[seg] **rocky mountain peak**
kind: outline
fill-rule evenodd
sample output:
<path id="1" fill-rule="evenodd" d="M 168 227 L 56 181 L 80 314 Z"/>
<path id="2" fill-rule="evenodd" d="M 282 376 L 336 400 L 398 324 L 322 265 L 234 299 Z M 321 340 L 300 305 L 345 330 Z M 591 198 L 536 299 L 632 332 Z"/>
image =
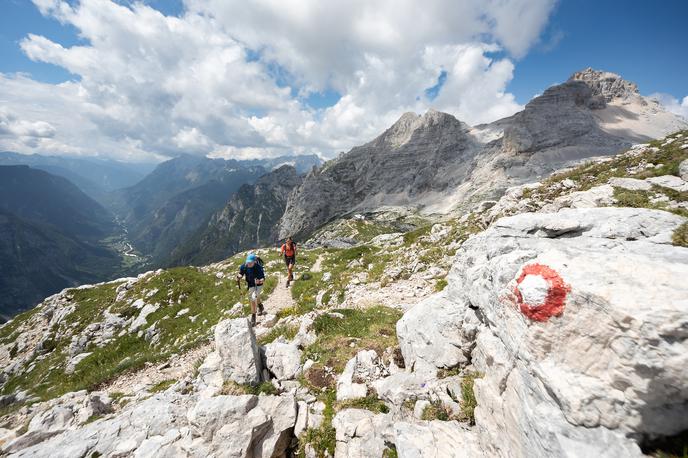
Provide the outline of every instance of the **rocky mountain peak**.
<path id="1" fill-rule="evenodd" d="M 394 147 L 398 147 L 407 143 L 418 129 L 426 129 L 445 124 L 460 123 L 453 115 L 435 110 L 431 108 L 425 114 L 421 115 L 411 112 L 406 112 L 381 136 L 386 143 Z"/>
<path id="2" fill-rule="evenodd" d="M 593 96 L 602 96 L 608 102 L 616 98 L 625 98 L 635 95 L 639 95 L 638 88 L 635 83 L 625 80 L 620 76 L 614 73 L 610 72 L 596 70 L 589 67 L 581 71 L 574 73 L 569 79 L 569 81 L 583 81 L 593 90 Z"/>

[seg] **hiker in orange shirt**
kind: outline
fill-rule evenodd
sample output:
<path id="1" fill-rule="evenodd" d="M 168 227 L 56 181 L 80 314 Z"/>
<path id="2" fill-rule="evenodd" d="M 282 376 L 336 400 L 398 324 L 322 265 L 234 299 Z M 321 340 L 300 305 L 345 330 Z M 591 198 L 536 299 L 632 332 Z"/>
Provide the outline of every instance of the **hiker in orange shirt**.
<path id="1" fill-rule="evenodd" d="M 288 272 L 288 277 L 286 287 L 290 286 L 291 281 L 293 281 L 293 268 L 295 263 L 297 248 L 291 237 L 288 237 L 285 243 L 281 247 L 281 253 L 284 257 L 287 266 Z"/>

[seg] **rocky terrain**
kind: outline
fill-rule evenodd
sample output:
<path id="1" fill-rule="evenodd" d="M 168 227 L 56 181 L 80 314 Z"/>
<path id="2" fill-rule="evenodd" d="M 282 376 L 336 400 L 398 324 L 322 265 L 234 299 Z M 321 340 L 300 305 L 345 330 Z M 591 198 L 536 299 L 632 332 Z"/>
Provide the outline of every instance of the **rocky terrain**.
<path id="1" fill-rule="evenodd" d="M 471 128 L 448 114 L 431 111 L 421 116 L 411 113 L 404 114 L 392 127 L 370 143 L 353 149 L 308 175 L 301 186 L 290 197 L 285 214 L 280 224 L 280 236 L 307 236 L 323 224 L 354 211 L 363 212 L 384 205 L 416 206 L 426 214 L 464 211 L 483 200 L 499 197 L 507 187 L 537 180 L 568 164 L 590 157 L 614 154 L 636 142 L 650 140 L 688 127 L 685 120 L 664 110 L 659 103 L 640 95 L 636 86 L 615 74 L 587 69 L 573 75 L 569 81 L 552 87 L 530 101 L 523 111 L 504 119 Z"/>
<path id="2" fill-rule="evenodd" d="M 244 254 L 204 267 L 175 268 L 63 291 L 0 328 L 1 392 L 0 447 L 8 456 L 334 456 L 338 457 L 557 456 L 668 456 L 685 454 L 688 406 L 688 293 L 684 279 L 688 277 L 688 130 L 556 172 L 540 181 L 512 187 L 498 200 L 486 200 L 462 216 L 430 218 L 407 208 L 385 207 L 339 219 L 317 230 L 301 251 L 293 288 L 285 289 L 277 250 L 259 250 L 268 274 L 266 310 L 255 329 L 248 326 L 245 294 L 231 279 Z"/>

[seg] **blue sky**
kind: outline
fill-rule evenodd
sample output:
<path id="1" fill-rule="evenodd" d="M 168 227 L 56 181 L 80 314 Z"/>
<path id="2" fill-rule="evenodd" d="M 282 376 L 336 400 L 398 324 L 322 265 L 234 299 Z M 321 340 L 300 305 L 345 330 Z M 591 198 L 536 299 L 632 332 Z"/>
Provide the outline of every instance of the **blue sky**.
<path id="1" fill-rule="evenodd" d="M 317 153 L 328 157 L 374 138 L 406 111 L 423 112 L 430 108 L 447 112 L 472 125 L 510 116 L 549 86 L 566 80 L 574 71 L 589 67 L 615 72 L 637 83 L 643 95 L 657 94 L 670 110 L 688 116 L 687 60 L 683 58 L 688 40 L 688 1 L 532 0 L 439 0 L 386 2 L 371 0 L 301 0 L 297 2 L 254 2 L 245 0 L 39 0 L 0 0 L 0 149 L 75 155 L 103 155 L 128 160 L 156 160 L 182 153 L 235 157 Z"/>
<path id="2" fill-rule="evenodd" d="M 688 94 L 688 38 L 688 0 L 663 0 L 659 1 L 633 0 L 616 1 L 608 0 L 564 0 L 559 3 L 543 36 L 541 45 L 536 45 L 526 57 L 517 62 L 513 80 L 508 87 L 521 103 L 553 83 L 563 81 L 575 70 L 590 67 L 614 72 L 637 84 L 644 95 L 662 91 L 681 98 Z"/>
<path id="3" fill-rule="evenodd" d="M 524 58 L 517 60 L 513 79 L 507 87 L 521 105 L 552 84 L 563 81 L 575 70 L 589 66 L 614 72 L 638 84 L 644 95 L 662 91 L 678 98 L 688 95 L 688 59 L 684 58 L 688 41 L 688 26 L 684 23 L 688 15 L 688 0 L 666 0 L 655 2 L 644 0 L 627 0 L 621 3 L 613 0 L 563 0 L 558 3 L 539 43 Z M 66 47 L 83 42 L 73 26 L 61 24 L 56 19 L 44 17 L 29 0 L 4 0 L 0 17 L 0 73 L 28 72 L 37 80 L 56 83 L 75 77 L 59 66 L 32 61 L 20 50 L 19 43 L 29 33 L 42 34 Z M 329 89 L 311 94 L 304 100 L 316 109 L 332 105 L 340 98 L 335 90 Z M 184 9 L 181 0 L 146 0 L 147 4 L 167 15 L 180 15 Z M 428 88 L 429 95 L 438 91 L 441 85 Z"/>

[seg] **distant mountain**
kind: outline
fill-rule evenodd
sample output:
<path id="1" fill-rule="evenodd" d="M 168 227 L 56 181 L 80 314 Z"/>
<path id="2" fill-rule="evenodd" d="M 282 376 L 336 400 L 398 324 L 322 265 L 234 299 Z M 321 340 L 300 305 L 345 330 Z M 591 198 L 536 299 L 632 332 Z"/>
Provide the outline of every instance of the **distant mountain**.
<path id="1" fill-rule="evenodd" d="M 309 172 L 313 169 L 311 168 L 320 166 L 323 162 L 317 155 L 295 155 L 293 156 L 281 156 L 274 158 L 243 160 L 240 161 L 245 165 L 258 165 L 263 167 L 269 171 L 274 170 L 284 165 L 293 166 L 298 174 L 304 174 Z"/>
<path id="2" fill-rule="evenodd" d="M 114 225 L 112 216 L 99 204 L 85 194 L 67 179 L 22 165 L 23 166 L 0 166 L 0 208 L 25 220 L 44 225 L 49 225 L 64 233 L 88 239 L 97 239 L 107 236 L 113 231 Z"/>
<path id="3" fill-rule="evenodd" d="M 407 112 L 391 127 L 377 138 L 325 164 L 309 175 L 291 196 L 280 224 L 280 236 L 295 235 L 302 238 L 329 221 L 350 212 L 376 208 L 382 205 L 406 205 L 418 207 L 427 213 L 444 213 L 457 209 L 465 209 L 482 200 L 499 197 L 507 187 L 539 178 L 557 169 L 589 157 L 616 153 L 636 142 L 640 142 L 688 127 L 685 120 L 668 112 L 657 102 L 639 95 L 636 85 L 612 73 L 587 69 L 573 75 L 567 82 L 550 88 L 527 104 L 524 110 L 508 118 L 471 128 L 450 115 L 431 110 L 422 116 Z"/>
<path id="4" fill-rule="evenodd" d="M 246 165 L 241 161 L 216 159 L 187 155 L 182 155 L 161 164 L 152 172 L 134 186 L 117 191 L 111 195 L 111 206 L 127 228 L 130 240 L 144 254 L 153 256 L 153 262 L 168 257 L 171 249 L 204 224 L 213 213 L 222 207 L 239 188 L 243 184 L 253 182 L 267 172 L 262 166 Z"/>
<path id="5" fill-rule="evenodd" d="M 79 158 L 60 156 L 47 156 L 35 154 L 29 155 L 7 152 L 0 152 L 0 165 L 28 165 L 35 169 L 39 169 L 66 178 L 77 186 L 90 197 L 102 203 L 106 202 L 105 197 L 107 193 L 122 188 L 131 186 L 140 180 L 154 168 L 156 164 L 147 164 L 125 163 L 107 159 L 91 158 Z"/>
<path id="6" fill-rule="evenodd" d="M 0 208 L 0 321 L 6 320 L 20 311 L 30 308 L 47 296 L 58 292 L 64 288 L 90 282 L 98 282 L 109 278 L 120 266 L 120 257 L 114 252 L 104 247 L 68 236 L 51 226 L 27 221 Z"/>
<path id="7" fill-rule="evenodd" d="M 116 229 L 111 216 L 102 206 L 87 196 L 66 179 L 24 166 L 0 166 L 0 315 L 6 318 L 37 303 L 41 298 L 67 287 L 90 281 L 103 281 L 120 268 L 120 256 L 114 251 L 100 244 L 100 240 L 112 234 Z"/>
<path id="8" fill-rule="evenodd" d="M 223 259 L 243 250 L 271 245 L 277 241 L 278 222 L 284 211 L 289 194 L 302 182 L 302 178 L 292 166 L 284 165 L 263 176 L 254 185 L 243 185 L 232 197 L 223 209 L 215 213 L 205 225 L 185 244 L 172 251 L 168 265 L 205 264 Z"/>

